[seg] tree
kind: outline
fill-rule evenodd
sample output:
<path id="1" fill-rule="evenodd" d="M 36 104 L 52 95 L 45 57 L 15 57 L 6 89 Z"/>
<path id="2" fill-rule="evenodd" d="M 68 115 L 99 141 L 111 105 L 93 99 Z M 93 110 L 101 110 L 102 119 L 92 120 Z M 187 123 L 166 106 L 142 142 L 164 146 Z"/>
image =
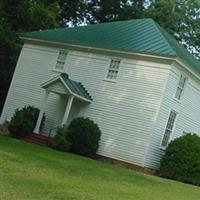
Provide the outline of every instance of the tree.
<path id="1" fill-rule="evenodd" d="M 112 21 L 130 19 L 137 18 L 141 18 L 143 15 L 143 11 L 145 7 L 146 0 L 92 0 L 70 0 L 66 1 L 60 1 L 59 4 L 61 8 L 61 10 L 60 21 L 64 23 L 65 24 L 69 22 L 75 25 L 83 23 L 97 23 L 108 22 Z"/>
<path id="2" fill-rule="evenodd" d="M 62 1 L 60 0 L 59 3 L 60 8 L 59 21 L 60 26 L 67 26 L 68 23 L 70 23 L 70 25 L 75 25 L 75 26 L 85 22 L 86 23 L 90 23 L 91 21 L 91 17 L 88 5 L 88 1 L 84 0 L 72 0 Z"/>
<path id="3" fill-rule="evenodd" d="M 144 12 L 147 17 L 151 17 L 170 33 L 175 36 L 175 38 L 186 46 L 189 51 L 195 55 L 195 56 L 200 58 L 200 1 L 198 0 L 162 0 L 156 0 L 151 3 L 149 8 Z"/>
<path id="4" fill-rule="evenodd" d="M 160 170 L 159 172 L 161 176 L 181 181 L 198 185 L 200 185 L 200 138 L 198 135 L 189 133 L 185 133 L 184 135 L 178 138 L 177 138 L 171 142 L 170 143 L 167 148 L 164 155 L 162 157 L 160 164 Z"/>
<path id="5" fill-rule="evenodd" d="M 0 14 L 1 18 L 0 23 L 0 39 L 1 47 L 0 54 L 1 58 L 0 69 L 9 69 L 13 70 L 15 64 L 21 47 L 21 44 L 17 34 L 17 32 L 29 31 L 38 30 L 49 28 L 53 28 L 58 26 L 57 20 L 59 11 L 59 7 L 57 2 L 54 2 L 46 6 L 42 1 L 36 0 L 27 1 L 27 0 L 14 1 L 10 0 L 3 0 L 0 5 Z"/>
<path id="6" fill-rule="evenodd" d="M 58 26 L 58 22 L 59 6 L 56 0 L 51 2 L 50 1 L 30 0 L 19 0 L 15 1 L 11 0 L 1 0 L 0 5 L 0 42 L 1 46 L 0 51 L 0 76 L 1 80 L 0 85 L 0 112 L 2 108 L 5 100 L 5 99 L 14 68 L 16 64 L 17 60 L 22 44 L 17 34 L 19 32 L 38 30 L 49 28 L 53 28 Z"/>
<path id="7" fill-rule="evenodd" d="M 107 22 L 119 20 L 127 16 L 124 14 L 125 10 L 124 8 L 129 6 L 129 1 L 125 0 L 112 0 L 108 1 L 104 0 L 98 1 L 99 0 L 95 0 L 88 3 L 89 10 L 91 11 L 90 13 L 92 17 L 93 22 L 99 23 L 100 22 Z"/>

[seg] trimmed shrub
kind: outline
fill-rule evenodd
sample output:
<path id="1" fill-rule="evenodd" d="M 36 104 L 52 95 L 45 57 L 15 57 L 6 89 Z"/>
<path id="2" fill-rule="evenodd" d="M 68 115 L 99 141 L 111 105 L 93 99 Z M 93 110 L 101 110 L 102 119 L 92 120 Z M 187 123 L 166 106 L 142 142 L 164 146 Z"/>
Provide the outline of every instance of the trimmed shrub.
<path id="1" fill-rule="evenodd" d="M 32 133 L 34 128 L 36 124 L 39 113 L 39 109 L 32 106 L 26 106 L 21 109 L 16 109 L 14 114 L 11 120 L 8 124 L 8 128 L 10 132 L 10 134 L 14 137 L 19 137 L 30 134 Z M 43 127 L 45 120 L 45 116 L 44 114 L 42 121 L 40 129 Z"/>
<path id="2" fill-rule="evenodd" d="M 53 139 L 52 143 L 52 147 L 55 149 L 62 151 L 69 151 L 71 146 L 71 144 L 68 140 L 67 138 L 69 130 L 68 132 L 68 129 L 65 127 L 61 127 L 56 130 L 56 134 Z"/>
<path id="3" fill-rule="evenodd" d="M 173 179 L 188 183 L 191 183 L 196 185 L 200 185 L 200 137 L 195 134 L 188 134 L 176 139 L 169 144 L 167 148 L 164 156 L 162 157 L 160 165 L 160 175 L 164 177 Z"/>
<path id="4" fill-rule="evenodd" d="M 92 157 L 94 157 L 98 148 L 98 144 L 100 139 L 101 133 L 101 132 L 97 124 L 96 124 L 91 120 L 88 118 L 84 118 L 80 117 L 80 118 L 73 119 L 68 128 L 69 129 L 68 138 L 69 142 L 72 144 L 71 149 L 72 152 L 82 155 Z"/>
<path id="5" fill-rule="evenodd" d="M 7 136 L 11 135 L 10 134 L 8 128 L 4 125 L 0 125 L 0 135 Z"/>

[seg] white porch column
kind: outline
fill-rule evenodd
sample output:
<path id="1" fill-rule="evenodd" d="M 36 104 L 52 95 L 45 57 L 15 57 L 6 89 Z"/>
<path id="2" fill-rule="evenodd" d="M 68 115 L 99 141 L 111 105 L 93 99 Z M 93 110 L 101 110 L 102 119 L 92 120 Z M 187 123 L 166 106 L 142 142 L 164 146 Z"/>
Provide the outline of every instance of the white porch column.
<path id="1" fill-rule="evenodd" d="M 65 125 L 67 121 L 69 115 L 69 111 L 70 112 L 74 97 L 75 96 L 71 95 L 68 100 L 65 111 L 62 121 L 61 125 Z"/>
<path id="2" fill-rule="evenodd" d="M 47 90 L 45 90 L 45 93 L 42 103 L 39 114 L 36 125 L 34 131 L 34 133 L 39 133 L 42 120 L 44 112 L 45 112 L 45 108 L 47 101 L 49 93 L 49 91 Z"/>

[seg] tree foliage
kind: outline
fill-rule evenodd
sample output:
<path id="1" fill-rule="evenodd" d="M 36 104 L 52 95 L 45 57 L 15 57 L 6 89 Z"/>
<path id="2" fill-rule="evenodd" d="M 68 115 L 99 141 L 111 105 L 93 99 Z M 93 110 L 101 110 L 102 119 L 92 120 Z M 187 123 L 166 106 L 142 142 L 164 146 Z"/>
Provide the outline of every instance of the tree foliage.
<path id="1" fill-rule="evenodd" d="M 9 123 L 8 121 L 8 129 L 11 135 L 15 137 L 20 137 L 26 135 L 28 135 L 32 133 L 37 121 L 39 113 L 39 109 L 33 106 L 24 106 L 26 107 L 16 109 L 14 114 L 10 121 Z M 42 122 L 40 128 L 41 130 L 44 125 L 46 119 L 45 114 L 42 119 Z"/>
<path id="2" fill-rule="evenodd" d="M 183 43 L 189 50 L 192 53 L 197 57 L 200 57 L 200 1 L 198 0 L 167 0 L 169 1 L 163 0 L 156 0 L 151 3 L 150 7 L 146 11 L 146 16 L 152 17 L 158 23 L 163 27 L 170 33 L 176 37 L 176 39 Z"/>
<path id="3" fill-rule="evenodd" d="M 60 127 L 56 130 L 56 134 L 53 139 L 51 145 L 53 148 L 61 151 L 65 151 L 66 152 L 70 150 L 71 144 L 68 140 L 68 134 L 69 132 L 67 128 L 65 127 Z"/>
<path id="4" fill-rule="evenodd" d="M 66 1 L 59 1 L 60 11 L 59 18 L 59 22 L 60 26 L 65 26 L 70 23 L 72 25 L 78 25 L 84 22 L 86 23 L 90 23 L 90 17 L 91 19 L 90 12 L 88 6 L 88 1 L 82 0 L 68 0 Z"/>
<path id="5" fill-rule="evenodd" d="M 47 5 L 44 1 L 34 0 L 29 1 L 25 0 L 16 1 L 8 0 L 2 0 L 0 4 L 0 17 L 1 15 L 0 24 L 0 41 L 1 45 L 0 56 L 1 60 L 0 65 L 0 69 L 9 69 L 13 70 L 16 60 L 18 56 L 21 45 L 20 41 L 17 34 L 19 32 L 38 30 L 49 28 L 53 28 L 58 26 L 57 20 L 59 11 L 59 7 L 57 1 Z"/>
<path id="6" fill-rule="evenodd" d="M 67 135 L 68 140 L 71 144 L 71 151 L 78 154 L 91 157 L 94 157 L 98 148 L 99 144 L 99 141 L 101 136 L 101 132 L 97 124 L 93 121 L 88 118 L 79 117 L 72 120 L 68 128 L 68 132 L 69 131 Z"/>
<path id="7" fill-rule="evenodd" d="M 132 19 L 144 17 L 144 13 L 146 2 L 146 0 L 92 0 L 70 0 L 66 1 L 59 1 L 59 4 L 61 9 L 60 22 L 64 23 L 65 24 L 69 22 L 74 25 L 80 24 L 83 23 L 100 23 L 114 21 L 119 20 Z"/>
<path id="8" fill-rule="evenodd" d="M 91 13 L 95 21 L 96 20 L 98 22 L 106 22 L 120 20 L 131 19 L 135 19 L 144 17 L 144 12 L 145 6 L 144 8 L 145 2 L 145 0 L 137 0 L 133 1 L 127 0 L 112 0 L 110 1 L 104 0 L 100 1 L 92 1 L 89 5 L 90 9 L 92 12 Z"/>
<path id="9" fill-rule="evenodd" d="M 160 167 L 160 175 L 167 178 L 175 179 L 181 181 L 198 185 L 200 185 L 200 137 L 195 134 L 187 134 L 183 136 L 176 139 L 169 144 L 166 150 L 164 155 L 161 160 Z"/>
<path id="10" fill-rule="evenodd" d="M 0 0 L 0 42 L 1 46 L 0 51 L 0 76 L 1 80 L 0 85 L 0 111 L 1 111 L 4 103 L 9 86 L 13 71 L 16 64 L 17 60 L 22 44 L 18 36 L 18 32 L 22 32 L 35 30 L 39 30 L 49 28 L 53 28 L 58 26 L 58 22 L 59 6 L 56 1 L 49 2 L 51 1 L 29 0 L 15 0 L 17 1 L 9 0 Z"/>

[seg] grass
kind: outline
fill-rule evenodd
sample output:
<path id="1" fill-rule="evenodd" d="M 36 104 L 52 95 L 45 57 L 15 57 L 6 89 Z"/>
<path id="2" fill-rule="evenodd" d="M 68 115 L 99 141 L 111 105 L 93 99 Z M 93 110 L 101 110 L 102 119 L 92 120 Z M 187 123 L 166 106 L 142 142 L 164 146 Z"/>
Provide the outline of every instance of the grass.
<path id="1" fill-rule="evenodd" d="M 77 200 L 102 200 L 106 199 L 123 200 L 135 199 L 140 200 L 199 200 L 200 196 L 200 188 L 194 186 L 143 174 L 134 171 L 113 166 L 97 161 L 70 154 L 59 152 L 46 148 L 5 137 L 0 136 L 0 200 L 46 200 L 66 200 L 70 199 Z"/>

